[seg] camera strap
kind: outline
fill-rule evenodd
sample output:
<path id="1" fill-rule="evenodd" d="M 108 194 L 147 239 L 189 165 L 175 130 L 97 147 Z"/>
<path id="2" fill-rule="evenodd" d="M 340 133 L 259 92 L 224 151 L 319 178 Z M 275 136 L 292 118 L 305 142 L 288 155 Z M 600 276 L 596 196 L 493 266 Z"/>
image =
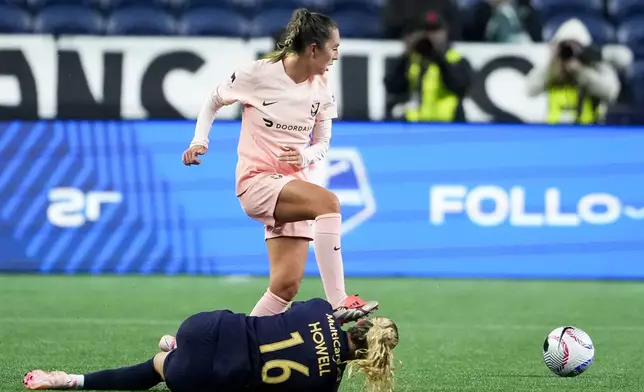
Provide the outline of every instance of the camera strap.
<path id="1" fill-rule="evenodd" d="M 578 87 L 578 98 L 575 124 L 579 124 L 582 114 L 584 106 L 584 102 L 587 96 L 585 89 L 581 88 Z"/>

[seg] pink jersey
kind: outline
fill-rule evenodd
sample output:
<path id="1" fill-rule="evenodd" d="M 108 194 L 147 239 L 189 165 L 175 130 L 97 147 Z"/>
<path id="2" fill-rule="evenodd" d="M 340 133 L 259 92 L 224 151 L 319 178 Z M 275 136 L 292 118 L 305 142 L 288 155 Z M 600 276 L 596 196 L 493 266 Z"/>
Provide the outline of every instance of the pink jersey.
<path id="1" fill-rule="evenodd" d="M 238 162 L 236 172 L 236 194 L 241 194 L 247 189 L 249 180 L 259 173 L 278 173 L 306 180 L 305 167 L 322 159 L 326 153 L 330 136 L 330 120 L 337 117 L 337 108 L 334 96 L 331 92 L 325 76 L 315 76 L 297 85 L 286 73 L 282 61 L 273 63 L 268 60 L 257 60 L 238 69 L 229 78 L 215 89 L 211 98 L 215 112 L 220 106 L 240 102 L 243 106 L 241 133 L 238 146 Z M 294 147 L 303 153 L 305 163 L 299 166 L 278 161 L 278 155 L 283 152 L 282 146 Z M 205 127 L 208 122 L 199 118 L 193 144 L 204 144 L 199 140 L 204 138 L 199 129 Z M 316 136 L 316 132 L 325 134 Z"/>

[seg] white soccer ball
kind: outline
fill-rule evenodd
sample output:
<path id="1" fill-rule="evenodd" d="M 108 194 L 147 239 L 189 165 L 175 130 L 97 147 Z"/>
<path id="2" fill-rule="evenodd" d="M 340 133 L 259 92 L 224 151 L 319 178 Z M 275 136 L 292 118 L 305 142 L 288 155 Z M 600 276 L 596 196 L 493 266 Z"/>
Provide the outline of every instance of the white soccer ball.
<path id="1" fill-rule="evenodd" d="M 580 329 L 573 326 L 566 326 L 557 328 L 548 334 L 543 346 L 543 354 L 544 362 L 552 372 L 559 376 L 566 377 L 574 377 L 584 372 L 593 361 L 595 352 L 593 342 L 587 333 Z"/>

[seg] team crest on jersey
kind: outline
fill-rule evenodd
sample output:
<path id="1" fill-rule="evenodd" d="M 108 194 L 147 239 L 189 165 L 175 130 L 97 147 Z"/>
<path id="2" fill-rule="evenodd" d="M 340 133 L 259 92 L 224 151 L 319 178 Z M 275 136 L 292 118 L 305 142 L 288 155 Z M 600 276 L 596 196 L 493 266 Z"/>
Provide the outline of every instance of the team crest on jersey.
<path id="1" fill-rule="evenodd" d="M 318 114 L 320 106 L 320 102 L 318 101 L 314 101 L 311 108 L 311 117 L 315 117 Z"/>
<path id="2" fill-rule="evenodd" d="M 343 219 L 342 226 L 342 233 L 347 234 L 371 218 L 376 213 L 376 201 L 372 191 L 363 160 L 357 148 L 330 148 L 325 160 L 316 164 L 309 176 L 311 181 L 328 189 L 334 193 L 340 201 Z"/>

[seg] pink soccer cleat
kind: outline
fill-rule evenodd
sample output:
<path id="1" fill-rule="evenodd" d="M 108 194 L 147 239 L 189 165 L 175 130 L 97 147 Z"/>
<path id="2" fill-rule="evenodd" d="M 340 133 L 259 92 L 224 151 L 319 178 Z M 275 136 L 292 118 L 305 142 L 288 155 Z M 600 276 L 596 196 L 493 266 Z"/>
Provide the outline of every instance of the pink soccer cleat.
<path id="1" fill-rule="evenodd" d="M 24 384 L 27 389 L 34 390 L 66 390 L 75 389 L 77 385 L 77 380 L 66 373 L 61 371 L 53 371 L 49 372 L 41 370 L 32 370 L 27 373 L 24 378 Z"/>
<path id="2" fill-rule="evenodd" d="M 345 300 L 344 304 L 334 310 L 334 316 L 340 323 L 342 325 L 348 322 L 353 322 L 365 317 L 374 311 L 378 309 L 378 301 L 370 301 L 366 302 L 356 295 L 351 295 Z"/>
<path id="3" fill-rule="evenodd" d="M 159 349 L 164 352 L 169 352 L 175 349 L 177 346 L 175 337 L 170 335 L 165 335 L 160 339 L 159 344 Z"/>

